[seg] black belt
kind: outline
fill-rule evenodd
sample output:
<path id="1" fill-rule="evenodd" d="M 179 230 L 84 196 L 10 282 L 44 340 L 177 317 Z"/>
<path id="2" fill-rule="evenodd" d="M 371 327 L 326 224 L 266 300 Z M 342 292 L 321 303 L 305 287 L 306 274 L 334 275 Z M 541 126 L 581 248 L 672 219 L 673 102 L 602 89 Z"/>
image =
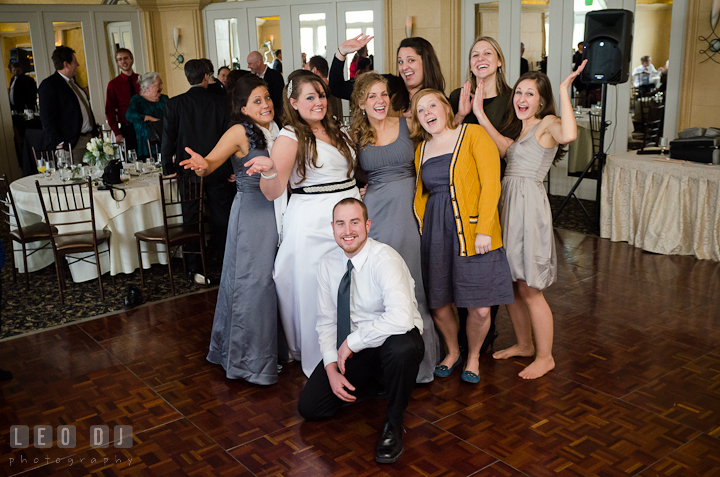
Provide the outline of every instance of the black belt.
<path id="1" fill-rule="evenodd" d="M 292 194 L 314 194 L 333 193 L 353 189 L 356 185 L 356 180 L 354 178 L 338 182 L 294 188 L 292 188 Z"/>

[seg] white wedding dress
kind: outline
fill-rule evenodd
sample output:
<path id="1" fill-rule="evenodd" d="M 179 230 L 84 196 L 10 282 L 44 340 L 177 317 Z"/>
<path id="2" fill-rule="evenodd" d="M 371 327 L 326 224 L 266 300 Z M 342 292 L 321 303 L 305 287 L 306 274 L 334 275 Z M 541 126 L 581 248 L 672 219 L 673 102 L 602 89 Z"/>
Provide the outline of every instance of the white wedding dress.
<path id="1" fill-rule="evenodd" d="M 304 374 L 309 377 L 322 358 L 318 335 L 315 329 L 317 309 L 317 270 L 320 259 L 338 246 L 335 241 L 331 224 L 333 207 L 342 199 L 348 197 L 360 198 L 357 186 L 345 191 L 316 194 L 292 194 L 283 219 L 282 240 L 275 261 L 274 274 L 281 319 L 287 339 L 289 351 L 293 359 L 301 361 Z M 317 168 L 307 167 L 305 181 L 299 184 L 300 179 L 294 168 L 290 178 L 292 188 L 341 182 L 347 180 L 347 161 L 334 146 L 318 140 L 316 144 L 318 153 Z M 285 128 L 279 134 L 297 141 L 294 133 Z"/>

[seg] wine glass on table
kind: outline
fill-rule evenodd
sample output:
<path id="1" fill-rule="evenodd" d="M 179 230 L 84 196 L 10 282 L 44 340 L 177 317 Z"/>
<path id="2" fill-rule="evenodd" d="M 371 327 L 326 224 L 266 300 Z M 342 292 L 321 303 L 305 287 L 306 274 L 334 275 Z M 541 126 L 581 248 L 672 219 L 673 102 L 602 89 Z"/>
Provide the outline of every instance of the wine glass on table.
<path id="1" fill-rule="evenodd" d="M 661 139 L 660 137 L 659 145 L 661 150 L 661 154 L 667 154 L 668 152 L 669 141 L 667 137 L 662 137 Z"/>
<path id="2" fill-rule="evenodd" d="M 49 158 L 46 162 L 46 172 L 48 176 L 51 180 L 55 171 L 55 163 L 53 159 Z"/>
<path id="3" fill-rule="evenodd" d="M 45 177 L 46 165 L 44 158 L 40 157 L 42 158 L 36 159 L 37 168 L 37 171 Z"/>

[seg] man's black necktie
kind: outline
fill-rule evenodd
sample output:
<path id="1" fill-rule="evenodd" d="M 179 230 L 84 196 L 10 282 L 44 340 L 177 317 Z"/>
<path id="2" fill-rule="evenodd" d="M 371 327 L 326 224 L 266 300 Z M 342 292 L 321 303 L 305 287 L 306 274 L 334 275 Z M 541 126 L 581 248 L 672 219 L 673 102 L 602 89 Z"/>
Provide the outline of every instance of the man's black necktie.
<path id="1" fill-rule="evenodd" d="M 337 345 L 338 350 L 342 344 L 350 333 L 351 329 L 350 310 L 350 297 L 351 275 L 353 267 L 351 260 L 348 260 L 347 265 L 347 270 L 340 282 L 338 290 L 337 311 Z"/>
<path id="2" fill-rule="evenodd" d="M 136 94 L 136 90 L 134 84 L 133 78 L 131 74 L 129 77 L 128 75 L 128 80 L 130 95 L 131 98 Z"/>

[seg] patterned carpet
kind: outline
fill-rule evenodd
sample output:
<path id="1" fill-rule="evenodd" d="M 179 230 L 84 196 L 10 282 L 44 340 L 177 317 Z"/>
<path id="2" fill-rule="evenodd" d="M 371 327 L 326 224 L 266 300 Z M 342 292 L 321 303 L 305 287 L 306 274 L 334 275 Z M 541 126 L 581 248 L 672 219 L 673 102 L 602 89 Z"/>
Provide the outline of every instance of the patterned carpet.
<path id="1" fill-rule="evenodd" d="M 140 278 L 138 270 L 129 275 L 121 274 L 116 276 L 114 286 L 108 274 L 102 276 L 106 300 L 101 302 L 97 280 L 76 284 L 69 279 L 69 268 L 65 268 L 66 283 L 65 304 L 60 303 L 57 279 L 55 269 L 51 266 L 30 274 L 30 292 L 25 290 L 23 275 L 18 274 L 18 283 L 12 283 L 12 262 L 8 261 L 0 274 L 2 285 L 2 315 L 0 339 L 11 337 L 32 331 L 122 310 L 129 287 L 133 285 L 140 287 Z M 145 285 L 143 296 L 145 304 L 171 297 L 167 267 L 157 264 L 145 272 Z M 580 232 L 590 235 L 598 235 L 575 200 L 571 200 L 555 223 L 556 227 Z M 177 257 L 172 265 L 177 296 L 193 293 L 205 289 L 183 277 L 181 260 Z M 208 253 L 208 275 L 214 287 L 219 283 L 221 268 L 221 258 L 216 254 Z M 563 196 L 549 196 L 553 213 L 561 204 Z M 6 251 L 11 244 L 5 232 L 0 235 Z M 589 212 L 594 214 L 594 201 L 582 201 Z"/>

